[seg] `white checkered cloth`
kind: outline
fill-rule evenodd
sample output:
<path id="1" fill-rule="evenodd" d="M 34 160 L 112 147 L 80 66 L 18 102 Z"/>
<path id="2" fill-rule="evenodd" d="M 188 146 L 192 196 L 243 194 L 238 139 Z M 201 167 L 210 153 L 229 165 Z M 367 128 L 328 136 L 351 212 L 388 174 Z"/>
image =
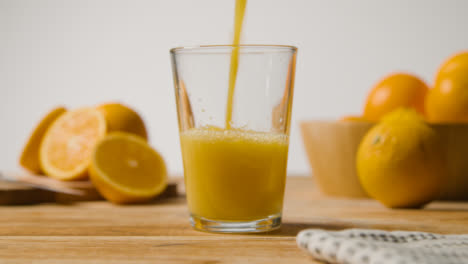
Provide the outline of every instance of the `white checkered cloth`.
<path id="1" fill-rule="evenodd" d="M 413 232 L 399 231 L 389 232 L 377 230 L 351 229 L 340 231 L 328 231 L 317 229 L 308 229 L 300 232 L 297 237 L 297 242 L 300 248 L 305 250 L 314 258 L 323 262 L 337 264 L 468 264 L 468 235 L 444 235 L 420 232 Z"/>

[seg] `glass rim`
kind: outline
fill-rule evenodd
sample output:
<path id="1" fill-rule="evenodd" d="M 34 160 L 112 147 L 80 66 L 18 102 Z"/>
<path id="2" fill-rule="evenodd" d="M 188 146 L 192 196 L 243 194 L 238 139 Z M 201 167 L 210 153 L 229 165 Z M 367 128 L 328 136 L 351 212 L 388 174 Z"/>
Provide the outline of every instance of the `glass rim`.
<path id="1" fill-rule="evenodd" d="M 242 50 L 249 49 L 247 50 L 262 51 L 266 50 L 275 51 L 281 51 L 285 50 L 288 51 L 297 52 L 298 48 L 296 46 L 288 45 L 264 44 L 245 44 L 235 45 L 226 44 L 222 45 L 210 45 L 188 46 L 183 46 L 177 47 L 170 49 L 170 53 L 174 54 L 187 52 L 188 53 L 196 53 L 198 52 L 210 54 L 211 53 L 219 53 L 224 49 L 228 49 L 230 53 L 233 48 L 238 47 Z"/>

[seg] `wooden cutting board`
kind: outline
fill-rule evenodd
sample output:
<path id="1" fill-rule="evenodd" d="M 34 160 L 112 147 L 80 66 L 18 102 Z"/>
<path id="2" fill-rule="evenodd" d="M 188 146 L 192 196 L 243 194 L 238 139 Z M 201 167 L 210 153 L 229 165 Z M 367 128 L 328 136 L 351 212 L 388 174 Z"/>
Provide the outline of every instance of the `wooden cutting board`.
<path id="1" fill-rule="evenodd" d="M 104 199 L 95 188 L 80 189 L 86 193 L 82 196 L 79 196 L 55 192 L 36 188 L 20 183 L 16 183 L 0 180 L 0 205 L 28 205 L 44 203 L 70 203 L 82 201 L 95 201 L 104 200 Z M 164 192 L 154 199 L 157 199 L 177 196 L 177 182 L 170 182 Z"/>

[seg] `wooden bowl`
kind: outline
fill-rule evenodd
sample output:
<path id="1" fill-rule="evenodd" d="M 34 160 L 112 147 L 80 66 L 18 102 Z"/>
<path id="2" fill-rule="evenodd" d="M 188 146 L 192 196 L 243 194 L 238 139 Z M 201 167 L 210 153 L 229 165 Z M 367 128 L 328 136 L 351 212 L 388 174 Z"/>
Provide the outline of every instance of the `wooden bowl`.
<path id="1" fill-rule="evenodd" d="M 300 124 L 302 136 L 305 148 L 313 174 L 314 179 L 322 192 L 327 195 L 336 196 L 358 198 L 368 197 L 360 184 L 356 170 L 356 153 L 362 138 L 374 124 L 365 122 L 327 121 L 305 121 Z M 433 124 L 432 126 L 440 136 L 444 148 L 444 152 L 447 168 L 447 179 L 441 199 L 448 200 L 468 200 L 468 124 Z"/>

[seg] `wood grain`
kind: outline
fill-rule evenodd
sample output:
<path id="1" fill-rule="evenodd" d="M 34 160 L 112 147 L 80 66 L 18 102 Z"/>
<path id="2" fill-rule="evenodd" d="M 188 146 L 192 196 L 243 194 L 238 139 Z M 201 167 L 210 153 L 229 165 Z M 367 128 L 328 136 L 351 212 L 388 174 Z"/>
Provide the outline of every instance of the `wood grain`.
<path id="1" fill-rule="evenodd" d="M 356 154 L 361 140 L 373 124 L 365 122 L 349 122 L 327 121 L 308 121 L 300 124 L 302 138 L 309 162 L 321 191 L 326 194 L 341 197 L 367 198 L 368 196 L 361 186 L 356 171 Z"/>
<path id="2" fill-rule="evenodd" d="M 81 263 L 85 262 L 100 263 L 279 263 L 316 263 L 297 248 L 294 236 L 301 230 L 307 228 L 339 229 L 348 228 L 380 228 L 388 230 L 413 230 L 444 233 L 468 233 L 468 203 L 436 202 L 421 210 L 393 210 L 385 208 L 375 201 L 363 199 L 341 199 L 322 196 L 316 190 L 310 177 L 294 177 L 288 178 L 284 210 L 284 224 L 280 230 L 264 234 L 246 235 L 223 235 L 199 232 L 192 229 L 188 221 L 188 213 L 184 196 L 170 197 L 142 205 L 118 206 L 102 201 L 65 204 L 48 204 L 21 206 L 0 206 L 0 263 Z"/>
<path id="3" fill-rule="evenodd" d="M 298 250 L 295 241 L 283 239 L 271 239 L 267 240 L 259 238 L 225 239 L 195 239 L 191 236 L 171 237 L 135 237 L 94 237 L 90 239 L 86 237 L 50 237 L 46 238 L 36 237 L 0 237 L 0 249 L 5 247 L 9 249 L 0 251 L 0 258 L 6 263 L 30 263 L 32 259 L 37 263 L 82 263 L 86 262 L 99 263 L 188 263 L 212 264 L 219 263 L 276 263 L 281 260 L 288 261 L 282 263 L 311 263 L 308 256 Z M 25 252 L 19 256 L 18 252 Z M 28 255 L 27 252 L 35 252 Z M 30 256 L 34 254 L 34 259 Z"/>

